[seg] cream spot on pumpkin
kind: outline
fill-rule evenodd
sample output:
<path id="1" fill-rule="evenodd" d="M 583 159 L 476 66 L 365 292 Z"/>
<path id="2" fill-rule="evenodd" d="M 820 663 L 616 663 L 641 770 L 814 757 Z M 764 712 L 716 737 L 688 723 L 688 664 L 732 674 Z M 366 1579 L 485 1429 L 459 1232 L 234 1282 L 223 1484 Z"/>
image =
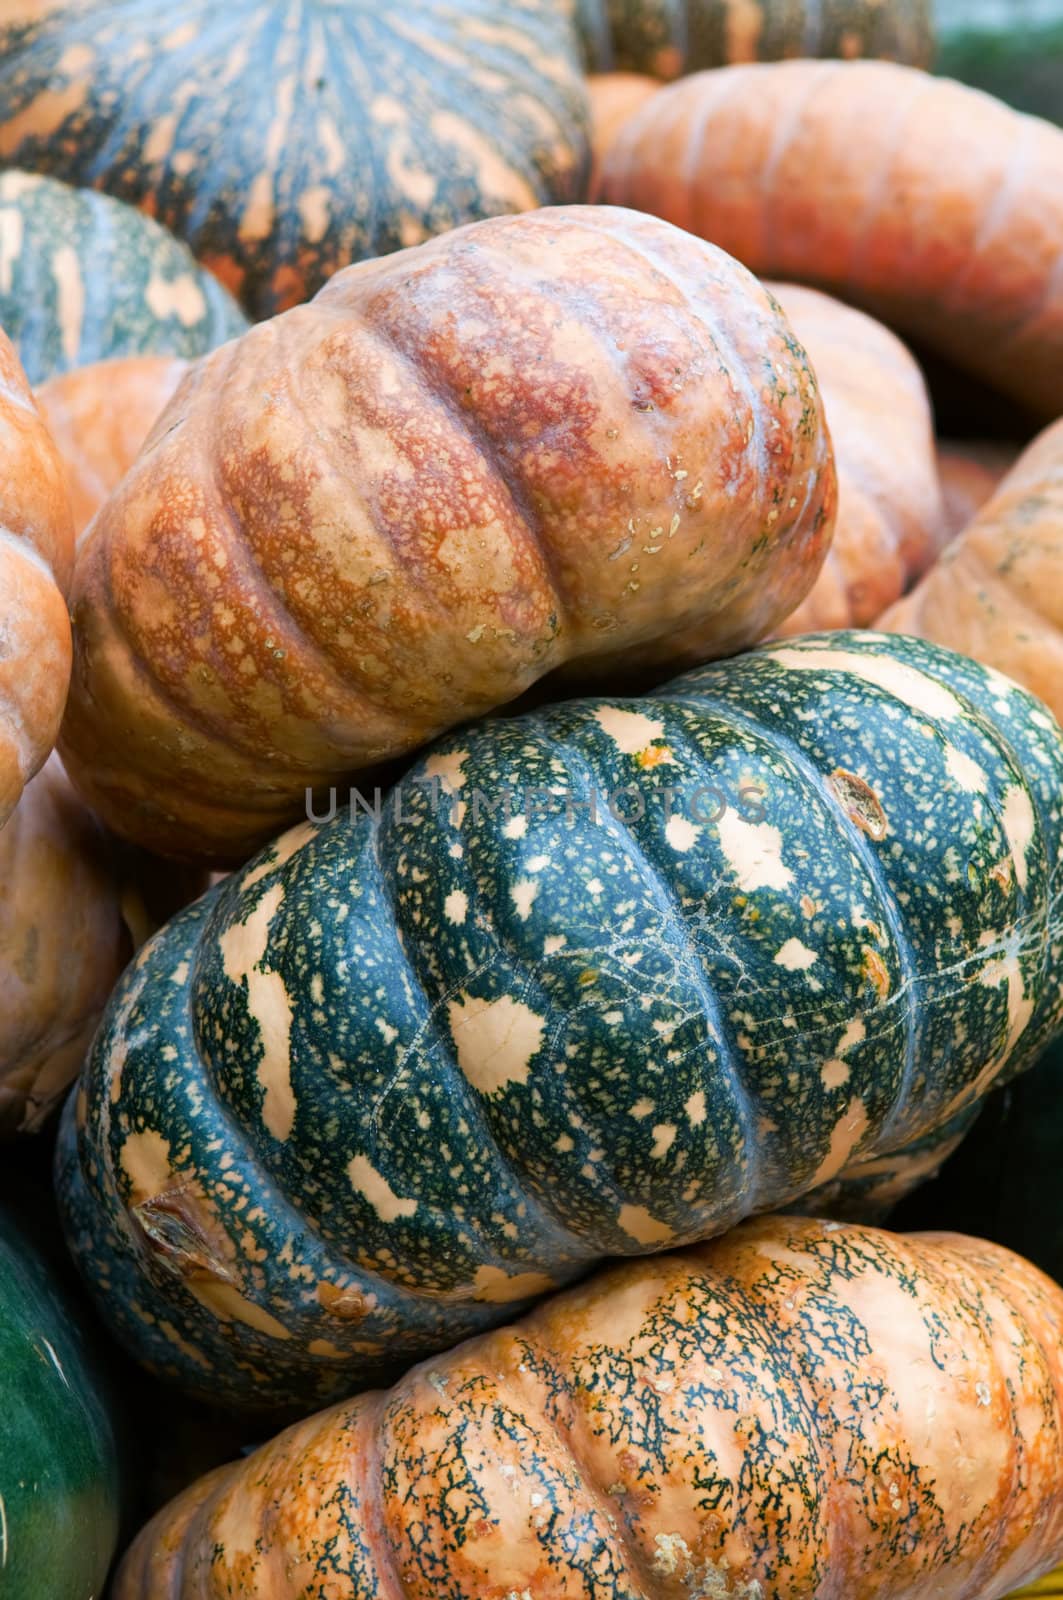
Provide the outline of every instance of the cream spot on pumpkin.
<path id="1" fill-rule="evenodd" d="M 665 735 L 664 723 L 643 714 L 608 705 L 602 705 L 595 710 L 594 715 L 596 721 L 622 755 L 640 755 L 656 740 L 663 739 Z"/>
<path id="2" fill-rule="evenodd" d="M 483 1095 L 493 1094 L 513 1083 L 526 1084 L 532 1058 L 541 1046 L 544 1032 L 544 1019 L 523 1003 L 505 995 L 489 1001 L 465 993 L 448 1003 L 448 1016 L 460 1067 L 469 1082 Z"/>
<path id="3" fill-rule="evenodd" d="M 556 1285 L 548 1275 L 536 1272 L 526 1272 L 511 1276 L 495 1266 L 484 1265 L 478 1268 L 473 1283 L 472 1297 L 477 1300 L 500 1304 L 513 1302 L 546 1293 Z"/>
<path id="4" fill-rule="evenodd" d="M 177 1328 L 169 1321 L 164 1319 L 159 1322 L 159 1330 L 163 1335 L 181 1354 L 207 1371 L 212 1370 L 212 1364 L 206 1356 L 182 1336 Z"/>
<path id="5" fill-rule="evenodd" d="M 790 971 L 804 971 L 811 967 L 818 958 L 816 952 L 810 949 L 797 938 L 793 936 L 781 946 L 774 958 L 774 963 Z"/>
<path id="6" fill-rule="evenodd" d="M 1035 818 L 1030 797 L 1026 789 L 1018 785 L 1012 785 L 1006 793 L 1002 813 L 1002 823 L 1014 864 L 1016 880 L 1021 890 L 1025 890 L 1028 876 L 1028 852 L 1034 836 Z"/>
<path id="7" fill-rule="evenodd" d="M 672 848 L 678 852 L 688 852 L 696 842 L 701 832 L 700 826 L 677 814 L 672 814 L 665 825 L 665 837 Z"/>
<path id="8" fill-rule="evenodd" d="M 347 1167 L 347 1175 L 354 1190 L 368 1200 L 382 1221 L 388 1223 L 411 1217 L 417 1212 L 418 1202 L 414 1199 L 400 1197 L 393 1190 L 385 1177 L 362 1154 L 352 1158 Z"/>
<path id="9" fill-rule="evenodd" d="M 526 835 L 528 823 L 526 815 L 518 813 L 507 819 L 502 829 L 503 836 L 510 840 L 518 840 Z"/>
<path id="10" fill-rule="evenodd" d="M 445 792 L 452 794 L 457 793 L 465 783 L 464 762 L 469 758 L 467 749 L 435 754 L 429 757 L 425 764 L 425 774 L 431 780 L 438 780 Z"/>
<path id="11" fill-rule="evenodd" d="M 566 944 L 566 935 L 548 935 L 544 940 L 543 948 L 544 954 L 548 956 L 559 952 Z"/>
<path id="12" fill-rule="evenodd" d="M 673 1231 L 669 1225 L 657 1219 L 643 1206 L 625 1204 L 620 1208 L 617 1219 L 620 1229 L 641 1244 L 648 1245 L 666 1242 L 673 1238 Z"/>
<path id="13" fill-rule="evenodd" d="M 793 882 L 793 874 L 782 860 L 782 836 L 778 828 L 767 822 L 751 823 L 729 807 L 718 820 L 717 827 L 720 844 L 725 857 L 735 874 L 740 889 L 747 893 L 764 887 L 782 891 Z"/>
<path id="14" fill-rule="evenodd" d="M 57 310 L 63 350 L 68 361 L 72 363 L 76 361 L 81 342 L 85 303 L 85 293 L 79 258 L 72 245 L 62 245 L 55 253 L 52 259 L 53 272 L 57 287 Z"/>
<path id="15" fill-rule="evenodd" d="M 284 886 L 279 883 L 270 888 L 244 922 L 234 924 L 221 935 L 219 941 L 226 976 L 235 984 L 246 982 L 248 1011 L 259 1027 L 262 1053 L 256 1073 L 263 1092 L 262 1121 L 270 1133 L 281 1142 L 290 1136 L 297 1108 L 291 1082 L 290 1041 L 292 1006 L 281 975 L 260 970 L 259 965 L 265 955 L 271 923 L 284 898 Z"/>
<path id="16" fill-rule="evenodd" d="M 854 1097 L 848 1104 L 838 1119 L 833 1129 L 828 1150 L 818 1170 L 810 1182 L 809 1188 L 817 1187 L 838 1174 L 845 1166 L 867 1131 L 869 1123 L 866 1107 L 862 1099 Z"/>
<path id="17" fill-rule="evenodd" d="M 637 1120 L 642 1120 L 653 1113 L 655 1109 L 655 1102 L 647 1098 L 642 1098 L 634 1103 L 629 1110 L 629 1115 Z"/>
<path id="18" fill-rule="evenodd" d="M 444 911 L 447 918 L 453 925 L 459 925 L 465 922 L 468 909 L 468 899 L 466 893 L 461 890 L 454 890 L 446 896 L 444 903 Z"/>
<path id="19" fill-rule="evenodd" d="M 652 1127 L 653 1142 L 650 1156 L 654 1159 L 663 1159 L 674 1142 L 677 1131 L 675 1124 L 659 1124 Z"/>
<path id="20" fill-rule="evenodd" d="M 705 1122 L 706 1114 L 706 1099 L 703 1091 L 699 1090 L 693 1093 L 684 1104 L 685 1114 L 692 1125 L 698 1126 Z"/>
<path id="21" fill-rule="evenodd" d="M 170 1146 L 167 1140 L 155 1130 L 146 1129 L 129 1134 L 122 1145 L 120 1159 L 122 1167 L 129 1179 L 132 1187 L 131 1202 L 138 1204 L 164 1191 L 173 1179 L 169 1160 Z"/>
<path id="22" fill-rule="evenodd" d="M 848 1080 L 850 1076 L 850 1069 L 848 1065 L 839 1059 L 835 1058 L 826 1062 L 821 1071 L 821 1077 L 824 1087 L 829 1091 L 833 1091 L 843 1086 Z"/>
<path id="23" fill-rule="evenodd" d="M 836 1047 L 839 1056 L 855 1045 L 864 1041 L 866 1037 L 866 1026 L 862 1018 L 855 1018 L 848 1023 Z"/>
<path id="24" fill-rule="evenodd" d="M 307 1347 L 310 1354 L 329 1359 L 347 1359 L 347 1352 L 326 1339 L 318 1338 L 309 1342 Z"/>
<path id="25" fill-rule="evenodd" d="M 203 290 L 190 273 L 179 276 L 171 281 L 155 276 L 150 279 L 145 292 L 145 300 L 152 313 L 162 321 L 174 316 L 184 327 L 191 328 L 201 322 L 206 315 L 207 308 Z"/>
<path id="26" fill-rule="evenodd" d="M 205 1307 L 222 1320 L 234 1320 L 279 1340 L 288 1340 L 291 1334 L 278 1319 L 243 1295 L 232 1283 L 216 1280 L 185 1279 L 185 1286 Z"/>
<path id="27" fill-rule="evenodd" d="M 521 920 L 527 921 L 531 913 L 532 907 L 539 891 L 539 884 L 536 880 L 528 879 L 522 879 L 513 885 L 510 891 L 510 895 L 517 913 Z"/>
<path id="28" fill-rule="evenodd" d="M 881 689 L 901 701 L 905 706 L 934 719 L 949 721 L 963 716 L 963 705 L 947 688 L 917 669 L 886 654 L 879 655 L 865 654 L 832 647 L 809 647 L 789 646 L 771 650 L 772 659 L 793 670 L 813 672 L 834 671 L 843 672 Z"/>
<path id="29" fill-rule="evenodd" d="M 958 787 L 969 793 L 985 793 L 987 779 L 984 770 L 968 755 L 950 744 L 945 746 L 945 763 L 946 771 Z"/>
<path id="30" fill-rule="evenodd" d="M 268 848 L 263 859 L 241 878 L 241 888 L 245 891 L 249 890 L 259 882 L 288 861 L 318 834 L 317 826 L 309 822 L 302 822 L 289 829 Z"/>
<path id="31" fill-rule="evenodd" d="M 376 1025 L 386 1044 L 391 1044 L 398 1036 L 398 1030 L 382 1018 L 376 1018 Z"/>

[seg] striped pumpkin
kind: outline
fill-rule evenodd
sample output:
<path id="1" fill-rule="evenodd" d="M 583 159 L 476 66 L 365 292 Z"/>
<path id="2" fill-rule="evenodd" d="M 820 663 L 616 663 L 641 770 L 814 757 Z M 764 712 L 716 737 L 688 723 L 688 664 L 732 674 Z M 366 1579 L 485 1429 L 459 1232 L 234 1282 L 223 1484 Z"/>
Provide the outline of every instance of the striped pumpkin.
<path id="1" fill-rule="evenodd" d="M 300 825 L 168 925 L 118 986 L 63 1129 L 60 1189 L 70 1242 L 118 1337 L 160 1372 L 229 1404 L 311 1406 L 410 1356 L 451 1344 L 607 1255 L 639 1254 L 711 1235 L 944 1127 L 997 1081 L 1025 1065 L 1063 1021 L 1063 908 L 1054 892 L 1063 836 L 1063 733 L 1032 697 L 970 661 L 918 640 L 839 632 L 777 645 L 690 674 L 645 699 L 580 701 L 453 734 L 422 759 L 376 811 Z"/>
<path id="2" fill-rule="evenodd" d="M 584 199 L 588 161 L 586 96 L 569 19 L 555 0 L 427 0 L 391 5 L 362 0 L 308 4 L 270 0 L 185 0 L 177 9 L 167 0 L 45 0 L 0 26 L 0 159 L 76 183 L 92 184 L 149 211 L 192 247 L 255 316 L 264 317 L 310 297 L 335 270 L 363 257 L 386 253 L 481 217 Z"/>

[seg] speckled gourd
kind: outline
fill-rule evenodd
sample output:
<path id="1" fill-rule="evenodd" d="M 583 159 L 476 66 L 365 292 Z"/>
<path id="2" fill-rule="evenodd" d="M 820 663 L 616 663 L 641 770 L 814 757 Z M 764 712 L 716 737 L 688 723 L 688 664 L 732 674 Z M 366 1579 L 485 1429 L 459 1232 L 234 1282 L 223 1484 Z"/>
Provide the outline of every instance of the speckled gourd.
<path id="1" fill-rule="evenodd" d="M 17 804 L 24 786 L 41 767 L 55 742 L 67 692 L 71 663 L 71 633 L 65 598 L 73 564 L 74 532 L 62 466 L 10 341 L 0 328 L 0 828 Z"/>
<path id="2" fill-rule="evenodd" d="M 517 1323 L 416 1368 L 389 1392 L 366 1395 L 298 1424 L 253 1455 L 196 1483 L 144 1530 L 120 1570 L 114 1600 L 437 1600 L 680 1600 L 831 1600 L 995 1600 L 1063 1555 L 1063 1291 L 1009 1252 L 960 1235 L 904 1236 L 828 1223 L 765 1217 L 712 1244 L 608 1270 Z"/>
<path id="3" fill-rule="evenodd" d="M 449 726 L 514 699 L 545 674 L 566 669 L 570 682 L 641 683 L 755 642 L 793 610 L 814 582 L 832 534 L 836 483 L 820 398 L 806 355 L 765 288 L 724 254 L 657 220 L 617 209 L 580 207 L 488 220 L 406 252 L 340 272 L 312 302 L 258 327 L 193 368 L 79 551 L 72 596 L 76 660 L 61 749 L 75 783 L 110 827 L 150 849 L 224 863 L 238 862 L 304 812 L 306 794 L 413 750 Z"/>
<path id="4" fill-rule="evenodd" d="M 588 699 L 456 732 L 425 755 L 377 808 L 300 825 L 166 926 L 117 988 L 61 1134 L 59 1187 L 69 1242 L 119 1339 L 160 1372 L 228 1404 L 309 1406 L 478 1329 L 606 1256 L 650 1252 L 716 1233 L 934 1132 L 1031 1059 L 1063 1020 L 1063 911 L 1058 894 L 1063 822 L 1063 733 L 1036 700 L 973 662 L 918 640 L 842 632 L 778 644 L 690 674 L 643 699 Z"/>
<path id="5" fill-rule="evenodd" d="M 194 357 L 241 333 L 248 324 L 227 292 L 210 273 L 200 269 L 187 249 L 149 217 L 107 196 L 19 170 L 0 172 L 0 324 L 14 344 L 31 383 L 38 385 L 55 373 L 114 357 L 150 352 Z"/>
<path id="6" fill-rule="evenodd" d="M 914 589 L 884 614 L 879 625 L 892 631 L 921 635 L 963 651 L 1011 676 L 1042 697 L 1057 717 L 1063 720 L 1063 418 L 1041 434 L 1021 456 L 967 528 L 949 546 L 943 556 Z"/>
<path id="7" fill-rule="evenodd" d="M 778 631 L 785 634 L 871 625 L 890 602 L 899 598 L 933 561 L 943 545 L 944 509 L 937 465 L 931 407 L 922 373 L 912 354 L 888 329 L 865 314 L 811 288 L 772 282 L 769 286 L 811 360 L 820 389 L 833 444 L 839 483 L 835 533 L 823 567 L 808 595 Z"/>
<path id="8" fill-rule="evenodd" d="M 556 0 L 424 0 L 394 6 L 367 0 L 231 0 L 224 6 L 200 0 L 116 0 L 39 0 L 0 19 L 0 159 L 79 184 L 90 184 L 144 208 L 182 238 L 257 318 L 307 300 L 335 270 L 363 257 L 381 255 L 482 217 L 585 199 L 587 174 L 586 98 L 571 21 Z"/>
<path id="9" fill-rule="evenodd" d="M 776 60 L 791 57 L 883 57 L 926 67 L 933 53 L 932 0 L 792 0 L 573 0 L 588 72 L 630 70 L 666 79 L 703 69 L 740 62 Z"/>
<path id="10" fill-rule="evenodd" d="M 104 361 L 58 374 L 39 387 L 36 398 L 64 464 L 76 532 L 79 536 L 131 466 L 157 418 L 187 370 L 187 362 L 178 357 L 142 355 Z"/>
<path id="11" fill-rule="evenodd" d="M 720 245 L 762 276 L 811 284 L 852 302 L 1000 391 L 1044 423 L 1063 413 L 1063 282 L 1057 268 L 1063 249 L 1063 129 L 1018 113 L 982 93 L 895 63 L 790 61 L 729 67 L 695 75 L 659 91 L 623 124 L 601 161 L 598 199 L 650 211 Z"/>

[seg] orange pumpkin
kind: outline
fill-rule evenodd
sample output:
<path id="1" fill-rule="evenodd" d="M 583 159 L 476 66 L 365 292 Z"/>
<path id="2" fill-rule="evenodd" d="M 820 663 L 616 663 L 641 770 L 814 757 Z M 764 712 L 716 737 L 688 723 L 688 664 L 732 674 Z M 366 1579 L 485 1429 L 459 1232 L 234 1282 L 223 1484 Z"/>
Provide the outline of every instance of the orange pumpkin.
<path id="1" fill-rule="evenodd" d="M 1003 672 L 1037 694 L 1063 721 L 1063 418 L 1039 436 L 1000 483 L 996 492 L 913 591 L 886 612 L 878 625 L 885 630 L 919 635 L 947 645 Z"/>
<path id="2" fill-rule="evenodd" d="M 203 1478 L 148 1525 L 121 1566 L 114 1600 L 438 1600 L 673 1600 L 731 1596 L 735 1600 L 995 1600 L 1063 1556 L 1063 1290 L 1005 1249 L 952 1235 L 901 1236 L 834 1223 L 765 1217 L 709 1245 L 617 1267 L 549 1302 L 514 1326 L 473 1340 L 416 1368 L 388 1393 L 365 1395 L 300 1422 L 251 1457 Z"/>
<path id="3" fill-rule="evenodd" d="M 55 742 L 67 690 L 71 657 L 70 626 L 64 599 L 73 560 L 73 528 L 61 463 L 36 406 L 20 364 L 7 336 L 0 330 L 0 615 L 4 621 L 0 636 L 0 827 L 13 810 L 26 782 L 38 771 Z"/>
<path id="4" fill-rule="evenodd" d="M 606 72 L 591 75 L 587 81 L 591 120 L 592 188 L 597 181 L 597 174 L 602 156 L 612 143 L 620 127 L 661 86 L 658 80 L 638 72 Z"/>
<path id="5" fill-rule="evenodd" d="M 599 198 L 652 212 L 719 244 L 759 274 L 813 284 L 855 303 L 1007 394 L 1046 421 L 1063 413 L 1063 278 L 1058 269 L 1063 249 L 1063 129 L 1023 115 L 975 90 L 885 61 L 797 61 L 727 67 L 694 75 L 662 90 L 622 125 L 602 164 Z"/>
<path id="6" fill-rule="evenodd" d="M 170 356 L 143 355 L 116 359 L 70 370 L 48 380 L 37 391 L 37 400 L 65 466 L 76 535 L 81 533 L 130 467 L 156 418 L 171 397 L 189 363 Z"/>
<path id="7" fill-rule="evenodd" d="M 834 521 L 835 475 L 817 388 L 804 353 L 766 290 L 724 254 L 654 219 L 613 209 L 561 208 L 487 221 L 335 276 L 313 302 L 254 329 L 194 367 L 80 549 L 75 580 L 76 662 L 62 748 L 76 784 L 115 830 L 162 852 L 220 861 L 239 859 L 305 809 L 305 795 L 416 748 L 446 727 L 514 699 L 538 678 L 567 664 L 574 679 L 639 680 L 735 650 L 769 632 L 800 602 L 820 570 Z"/>
<path id="8" fill-rule="evenodd" d="M 988 441 L 947 441 L 940 444 L 938 450 L 938 471 L 942 490 L 945 543 L 963 531 L 993 494 L 1001 480 L 1014 464 L 1020 451 L 1015 447 Z"/>
<path id="9" fill-rule="evenodd" d="M 922 373 L 908 350 L 889 330 L 866 315 L 816 291 L 790 284 L 770 286 L 810 357 L 818 379 L 834 447 L 839 481 L 838 510 L 834 539 L 823 568 L 810 593 L 778 632 L 788 634 L 869 625 L 889 603 L 898 598 L 939 553 L 944 513 L 937 470 L 931 409 Z"/>

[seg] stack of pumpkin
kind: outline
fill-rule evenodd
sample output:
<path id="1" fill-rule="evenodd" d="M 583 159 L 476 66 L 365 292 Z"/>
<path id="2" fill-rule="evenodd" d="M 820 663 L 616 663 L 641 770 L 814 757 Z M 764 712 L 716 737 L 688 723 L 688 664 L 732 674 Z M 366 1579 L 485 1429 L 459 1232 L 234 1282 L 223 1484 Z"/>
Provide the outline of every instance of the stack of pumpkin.
<path id="1" fill-rule="evenodd" d="M 0 544 L 0 1129 L 35 1154 L 54 1147 L 64 1237 L 105 1326 L 64 1280 L 21 1155 L 0 1176 L 0 1591 L 16 1600 L 92 1600 L 120 1541 L 122 1414 L 135 1391 L 146 1480 L 180 1492 L 137 1536 L 113 1578 L 113 1600 L 696 1600 L 998 1600 L 1063 1560 L 1063 1286 L 1005 1247 L 1028 1149 L 1041 1151 L 1054 1246 L 1063 1235 L 1051 1051 L 1063 1019 L 1063 132 L 923 70 L 933 56 L 927 4 L 868 0 L 522 0 L 302 7 L 41 0 L 0 14 L 0 452 L 5 466 Z M 991 1098 L 985 1125 L 1012 1140 L 994 1198 L 924 1188 Z M 940 440 L 924 368 L 965 409 L 974 444 Z M 962 1232 L 884 1232 L 893 1205 L 917 1222 L 928 1193 Z M 1015 1238 L 1059 1278 L 1063 1254 Z"/>

